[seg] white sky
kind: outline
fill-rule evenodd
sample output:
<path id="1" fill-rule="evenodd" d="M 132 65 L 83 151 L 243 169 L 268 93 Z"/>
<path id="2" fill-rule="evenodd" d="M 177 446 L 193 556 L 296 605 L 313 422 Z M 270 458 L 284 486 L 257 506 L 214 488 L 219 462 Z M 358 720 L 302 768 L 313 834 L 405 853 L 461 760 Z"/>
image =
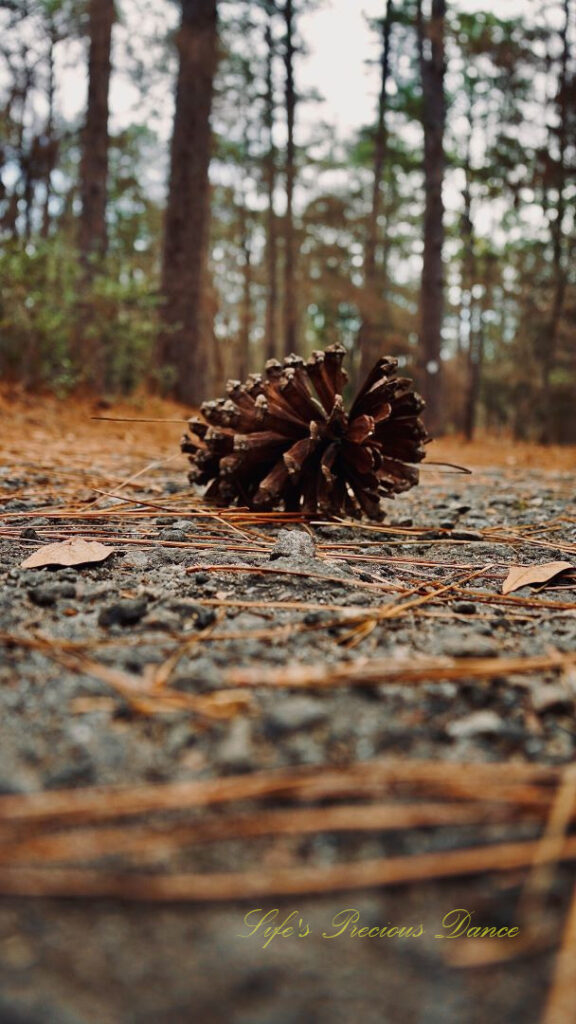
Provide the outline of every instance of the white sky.
<path id="1" fill-rule="evenodd" d="M 382 17 L 385 9 L 384 0 L 323 0 L 321 9 L 300 18 L 300 30 L 309 52 L 307 57 L 301 60 L 297 73 L 299 88 L 316 88 L 326 101 L 315 109 L 316 116 L 334 125 L 340 137 L 373 120 L 375 112 L 377 83 L 377 70 L 366 67 L 366 60 L 377 57 L 377 41 L 367 22 L 367 18 Z M 510 18 L 529 14 L 534 7 L 534 0 L 457 0 L 454 6 L 465 12 L 481 11 L 496 12 L 501 17 Z"/>

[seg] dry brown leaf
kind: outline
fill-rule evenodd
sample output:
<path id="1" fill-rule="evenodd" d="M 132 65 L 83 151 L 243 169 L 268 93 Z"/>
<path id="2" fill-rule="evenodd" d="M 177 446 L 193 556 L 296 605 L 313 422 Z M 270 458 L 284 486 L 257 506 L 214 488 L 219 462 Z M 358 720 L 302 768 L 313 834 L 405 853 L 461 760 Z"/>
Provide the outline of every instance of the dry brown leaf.
<path id="1" fill-rule="evenodd" d="M 530 566 L 514 566 L 510 568 L 508 575 L 502 586 L 502 594 L 506 595 L 528 585 L 547 582 L 562 572 L 572 569 L 572 564 L 565 561 L 556 561 Z"/>
<path id="2" fill-rule="evenodd" d="M 21 563 L 21 568 L 36 568 L 48 566 L 75 566 L 83 564 L 103 561 L 117 550 L 96 541 L 91 541 L 75 537 L 65 541 L 44 545 Z"/>

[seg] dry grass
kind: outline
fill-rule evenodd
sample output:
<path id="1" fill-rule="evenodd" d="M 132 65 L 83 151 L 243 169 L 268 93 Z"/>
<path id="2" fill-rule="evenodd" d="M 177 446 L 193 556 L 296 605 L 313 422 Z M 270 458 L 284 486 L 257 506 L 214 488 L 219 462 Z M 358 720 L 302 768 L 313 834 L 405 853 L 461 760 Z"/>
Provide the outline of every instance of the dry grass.
<path id="1" fill-rule="evenodd" d="M 73 441 L 79 450 L 92 452 L 96 449 L 103 456 L 102 441 L 109 445 L 120 442 L 126 447 L 125 455 L 131 453 L 140 458 L 145 451 L 151 458 L 166 457 L 172 454 L 187 420 L 191 410 L 176 403 L 140 394 L 104 407 L 95 400 L 73 398 L 60 400 L 51 396 L 37 397 L 6 387 L 0 391 L 0 415 L 3 421 L 2 449 L 23 459 L 38 452 L 37 445 L 49 443 L 59 446 L 64 440 Z M 509 436 L 480 437 L 470 444 L 458 437 L 443 438 L 431 444 L 428 455 L 431 460 L 455 463 L 472 468 L 499 467 L 506 469 L 537 469 L 541 472 L 571 472 L 576 464 L 576 448 L 514 442 Z M 142 418 L 164 422 L 131 422 Z M 96 422 L 94 416 L 103 418 Z M 182 465 L 188 464 L 182 457 Z"/>

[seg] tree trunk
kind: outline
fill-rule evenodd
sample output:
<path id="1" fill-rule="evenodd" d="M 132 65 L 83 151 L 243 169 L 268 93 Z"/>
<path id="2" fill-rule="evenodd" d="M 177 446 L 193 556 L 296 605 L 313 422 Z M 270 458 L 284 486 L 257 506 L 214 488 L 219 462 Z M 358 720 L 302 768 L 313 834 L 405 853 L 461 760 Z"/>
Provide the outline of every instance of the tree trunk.
<path id="1" fill-rule="evenodd" d="M 565 193 L 567 181 L 566 156 L 568 141 L 568 119 L 570 113 L 568 95 L 568 67 L 570 55 L 569 37 L 570 19 L 570 0 L 563 0 L 564 21 L 561 33 L 562 50 L 557 93 L 557 106 L 559 125 L 557 130 L 558 140 L 557 193 L 556 216 L 551 225 L 553 266 L 553 298 L 542 362 L 542 399 L 543 421 L 540 441 L 546 444 L 551 443 L 552 398 L 551 375 L 555 367 L 559 329 L 564 307 L 567 279 L 564 252 L 564 222 L 566 210 L 566 197 Z"/>
<path id="2" fill-rule="evenodd" d="M 417 27 L 422 90 L 422 115 L 424 134 L 424 176 L 425 200 L 423 246 L 423 260 L 420 305 L 420 347 L 419 358 L 420 382 L 427 405 L 426 421 L 431 433 L 438 433 L 442 428 L 441 369 L 441 352 L 444 299 L 443 247 L 444 241 L 444 211 L 442 191 L 444 171 L 444 152 L 443 143 L 445 118 L 444 73 L 444 25 L 447 0 L 432 0 L 430 17 L 425 26 L 422 11 L 422 0 L 417 1 Z"/>
<path id="3" fill-rule="evenodd" d="M 484 352 L 484 322 L 485 302 L 476 304 L 472 298 L 469 307 L 470 314 L 467 362 L 467 382 L 466 389 L 463 427 L 466 440 L 470 442 L 473 440 L 476 425 L 478 405 L 481 383 Z M 487 289 L 487 283 L 485 283 L 485 293 Z"/>
<path id="4" fill-rule="evenodd" d="M 46 138 L 45 153 L 44 178 L 45 192 L 43 201 L 42 214 L 41 237 L 45 239 L 49 237 L 51 220 L 50 205 L 52 194 L 52 174 L 56 161 L 56 153 L 57 145 L 54 130 L 55 78 L 55 46 L 58 38 L 54 22 L 51 18 L 48 25 L 49 38 L 48 61 L 47 98 L 48 109 L 45 134 Z"/>
<path id="5" fill-rule="evenodd" d="M 462 421 L 462 427 L 466 441 L 472 441 L 474 434 L 480 386 L 481 360 L 483 356 L 483 338 L 482 334 L 483 314 L 477 310 L 474 294 L 474 287 L 478 282 L 478 270 L 472 204 L 472 161 L 471 150 L 474 133 L 474 107 L 472 86 L 468 98 L 468 133 L 463 168 L 465 179 L 465 185 L 462 193 L 464 208 L 460 223 L 460 232 L 463 249 L 461 291 L 466 297 L 466 302 L 462 301 L 461 308 L 466 310 L 468 315 L 467 326 L 468 333 L 466 350 L 466 380 Z"/>
<path id="6" fill-rule="evenodd" d="M 80 190 L 82 205 L 79 228 L 79 246 L 82 260 L 87 272 L 105 254 L 107 246 L 106 218 L 109 135 L 108 129 L 109 113 L 109 87 L 111 71 L 111 49 L 112 31 L 115 15 L 114 0 L 89 0 L 89 39 L 88 96 L 86 118 L 82 141 L 82 153 L 80 169 Z"/>
<path id="7" fill-rule="evenodd" d="M 217 62 L 217 0 L 181 0 L 181 23 L 177 41 L 179 62 L 171 152 L 169 187 L 165 225 L 162 278 L 164 327 L 159 342 L 159 351 L 162 367 L 173 374 L 169 391 L 178 400 L 197 406 L 205 396 L 207 363 L 203 343 L 202 318 L 202 295 L 209 224 L 209 171 L 211 140 L 210 119 L 214 78 Z"/>
<path id="8" fill-rule="evenodd" d="M 364 286 L 366 306 L 364 310 L 359 336 L 360 356 L 360 380 L 364 379 L 383 353 L 384 341 L 384 330 L 379 322 L 380 318 L 374 316 L 374 309 L 381 305 L 381 296 L 377 295 L 377 253 L 379 238 L 379 219 L 381 211 L 382 181 L 387 154 L 388 142 L 386 119 L 387 103 L 387 86 L 390 70 L 390 41 L 393 16 L 393 0 L 386 0 L 385 16 L 381 22 L 382 42 L 380 65 L 380 89 L 374 153 L 371 207 L 368 222 L 364 255 Z"/>
<path id="9" fill-rule="evenodd" d="M 265 30 L 266 58 L 265 105 L 265 125 L 268 147 L 265 159 L 265 172 L 267 200 L 266 247 L 266 302 L 265 325 L 265 359 L 277 358 L 277 333 L 276 329 L 278 298 L 277 268 L 278 258 L 278 229 L 275 208 L 275 194 L 277 174 L 276 151 L 274 140 L 275 107 L 273 78 L 274 46 L 272 27 L 273 5 L 269 4 L 267 10 L 268 17 Z"/>
<path id="10" fill-rule="evenodd" d="M 285 38 L 284 60 L 285 68 L 285 99 L 287 139 L 286 143 L 285 174 L 286 204 L 284 227 L 284 331 L 283 347 L 285 356 L 296 351 L 298 346 L 297 331 L 296 262 L 296 250 L 293 208 L 293 200 L 296 172 L 294 130 L 295 124 L 296 95 L 294 81 L 294 11 L 293 0 L 284 0 Z"/>
<path id="11" fill-rule="evenodd" d="M 237 357 L 237 376 L 243 382 L 249 374 L 250 350 L 250 338 L 252 326 L 252 254 L 248 211 L 244 197 L 242 197 L 240 212 L 240 228 L 242 259 L 242 295 L 240 315 L 239 343 Z"/>

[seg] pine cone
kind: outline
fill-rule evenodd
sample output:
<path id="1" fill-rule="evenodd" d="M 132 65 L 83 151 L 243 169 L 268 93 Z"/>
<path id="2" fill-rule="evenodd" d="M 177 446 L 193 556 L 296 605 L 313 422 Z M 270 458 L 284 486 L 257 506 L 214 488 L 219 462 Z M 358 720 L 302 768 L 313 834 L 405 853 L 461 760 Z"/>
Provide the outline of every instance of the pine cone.
<path id="1" fill-rule="evenodd" d="M 270 359 L 263 375 L 251 374 L 245 384 L 231 380 L 227 386 L 228 397 L 204 403 L 201 408 L 203 419 L 193 417 L 188 425 L 194 437 L 185 434 L 180 447 L 189 454 L 192 467 L 189 478 L 192 483 L 209 484 L 205 497 L 225 506 L 235 502 L 259 511 L 282 507 L 287 511 L 300 511 L 306 515 L 366 514 L 373 519 L 381 519 L 380 499 L 408 489 L 418 482 L 418 471 L 412 464 L 424 459 L 424 444 L 430 439 L 418 415 L 425 406 L 410 380 L 394 377 L 398 362 L 389 356 L 380 359 L 360 389 L 348 414 L 344 408 L 342 393 L 347 376 L 341 365 L 346 349 L 335 344 L 322 352 L 315 352 L 307 361 L 293 354 L 280 362 Z"/>

